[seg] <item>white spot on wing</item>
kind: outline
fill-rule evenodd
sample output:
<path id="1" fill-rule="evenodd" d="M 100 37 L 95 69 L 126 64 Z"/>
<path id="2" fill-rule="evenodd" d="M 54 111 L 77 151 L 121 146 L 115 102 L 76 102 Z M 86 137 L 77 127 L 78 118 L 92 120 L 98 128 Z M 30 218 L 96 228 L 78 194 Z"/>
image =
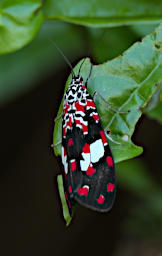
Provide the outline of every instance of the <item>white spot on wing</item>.
<path id="1" fill-rule="evenodd" d="M 68 172 L 68 166 L 67 159 L 67 155 L 64 156 L 64 147 L 62 147 L 62 162 L 64 166 L 64 170 L 67 175 Z"/>
<path id="2" fill-rule="evenodd" d="M 87 188 L 89 191 L 89 186 L 88 185 L 84 185 L 83 188 Z"/>
<path id="3" fill-rule="evenodd" d="M 98 162 L 100 158 L 102 158 L 104 155 L 104 147 L 101 139 L 97 140 L 93 143 L 91 145 L 90 143 L 90 148 L 91 162 L 94 163 Z"/>
<path id="4" fill-rule="evenodd" d="M 66 174 L 68 173 L 68 169 L 67 156 L 65 157 L 65 161 L 66 161 L 64 166 L 64 170 Z"/>
<path id="5" fill-rule="evenodd" d="M 62 155 L 62 162 L 64 166 L 64 147 L 62 145 L 62 152 L 61 157 Z"/>
<path id="6" fill-rule="evenodd" d="M 76 127 L 80 127 L 78 128 L 82 129 L 82 125 L 78 124 L 76 124 Z"/>
<path id="7" fill-rule="evenodd" d="M 77 113 L 78 114 L 82 116 L 85 116 L 85 113 L 82 111 L 76 111 Z M 76 108 L 75 107 L 75 109 L 76 109 Z M 76 117 L 75 116 L 75 118 L 76 118 Z"/>
<path id="8" fill-rule="evenodd" d="M 82 171 L 87 171 L 88 168 L 90 163 L 90 153 L 82 153 L 83 159 L 85 159 L 80 161 L 80 166 Z"/>

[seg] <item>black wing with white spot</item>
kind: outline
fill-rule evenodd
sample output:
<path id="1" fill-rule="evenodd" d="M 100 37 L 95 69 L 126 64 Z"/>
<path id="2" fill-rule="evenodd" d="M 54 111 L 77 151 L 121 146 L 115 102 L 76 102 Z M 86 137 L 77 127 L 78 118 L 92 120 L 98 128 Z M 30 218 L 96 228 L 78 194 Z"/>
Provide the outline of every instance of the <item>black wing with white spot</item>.
<path id="1" fill-rule="evenodd" d="M 116 189 L 116 180 L 114 163 L 110 148 L 107 141 L 97 110 L 92 98 L 87 91 L 86 87 L 82 83 L 72 86 L 73 92 L 69 87 L 64 104 L 63 129 L 62 152 L 62 160 L 64 165 L 65 175 L 65 187 L 67 202 L 71 210 L 73 198 L 81 204 L 96 211 L 108 211 L 112 206 L 114 201 Z M 69 96 L 71 102 L 67 101 Z"/>

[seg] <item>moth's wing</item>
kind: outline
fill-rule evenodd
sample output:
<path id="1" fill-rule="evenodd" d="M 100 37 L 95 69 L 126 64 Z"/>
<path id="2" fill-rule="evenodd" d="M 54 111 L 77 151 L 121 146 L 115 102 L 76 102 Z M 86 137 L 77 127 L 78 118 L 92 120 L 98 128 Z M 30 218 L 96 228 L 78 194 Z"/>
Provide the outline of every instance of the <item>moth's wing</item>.
<path id="1" fill-rule="evenodd" d="M 80 162 L 80 158 L 82 150 L 83 147 L 85 143 L 85 139 L 81 130 L 79 129 L 74 125 L 72 129 L 73 130 L 67 130 L 65 142 L 65 145 L 67 157 L 67 166 L 66 168 L 68 168 L 67 173 L 65 173 L 65 188 L 67 192 L 67 194 L 70 199 L 71 200 L 74 196 L 73 192 L 77 186 L 82 183 L 81 181 L 83 178 L 83 176 L 80 169 L 79 170 Z M 65 167 L 65 164 L 64 167 L 64 171 L 66 171 Z"/>
<path id="2" fill-rule="evenodd" d="M 114 201 L 116 188 L 116 182 L 114 162 L 112 156 L 111 152 L 102 127 L 100 120 L 96 121 L 96 116 L 91 115 L 92 111 L 90 109 L 85 111 L 85 115 L 84 120 L 88 120 L 88 132 L 85 136 L 82 130 L 74 125 L 73 126 L 72 130 L 67 132 L 66 137 L 68 167 L 69 172 L 67 173 L 70 177 L 70 183 L 66 186 L 71 186 L 72 190 L 72 194 L 75 199 L 81 204 L 87 207 L 97 211 L 108 211 L 112 206 Z M 93 111 L 93 113 L 97 110 Z"/>
<path id="3" fill-rule="evenodd" d="M 73 210 L 73 197 L 72 192 L 71 179 L 71 175 L 69 175 L 69 170 L 67 157 L 67 153 L 66 142 L 64 138 L 62 140 L 62 162 L 64 166 L 63 180 L 64 190 L 66 200 L 69 211 L 70 216 L 72 216 Z"/>

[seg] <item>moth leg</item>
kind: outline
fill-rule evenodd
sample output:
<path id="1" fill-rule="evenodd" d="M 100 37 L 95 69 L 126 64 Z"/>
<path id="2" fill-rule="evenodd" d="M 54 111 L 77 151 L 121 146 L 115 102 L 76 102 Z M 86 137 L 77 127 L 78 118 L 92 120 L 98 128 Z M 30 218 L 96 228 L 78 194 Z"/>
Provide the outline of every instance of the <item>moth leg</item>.
<path id="1" fill-rule="evenodd" d="M 99 96 L 102 101 L 105 102 L 105 103 L 108 107 L 109 108 L 113 110 L 115 112 L 120 113 L 124 113 L 122 114 L 127 113 L 131 112 L 130 111 L 130 110 L 125 111 L 121 111 L 111 106 L 101 95 L 102 94 L 99 94 L 96 90 L 93 94 L 93 101 L 95 102 L 96 95 L 97 96 Z"/>
<path id="2" fill-rule="evenodd" d="M 51 146 L 52 148 L 61 144 L 62 144 L 62 141 L 60 141 L 54 144 L 51 144 Z"/>
<path id="3" fill-rule="evenodd" d="M 63 111 L 61 114 L 54 119 L 54 121 L 55 123 L 57 119 L 58 121 L 63 115 Z"/>
<path id="4" fill-rule="evenodd" d="M 110 136 L 105 132 L 106 137 L 115 144 L 122 145 L 122 143 L 116 141 L 111 138 L 111 136 Z"/>

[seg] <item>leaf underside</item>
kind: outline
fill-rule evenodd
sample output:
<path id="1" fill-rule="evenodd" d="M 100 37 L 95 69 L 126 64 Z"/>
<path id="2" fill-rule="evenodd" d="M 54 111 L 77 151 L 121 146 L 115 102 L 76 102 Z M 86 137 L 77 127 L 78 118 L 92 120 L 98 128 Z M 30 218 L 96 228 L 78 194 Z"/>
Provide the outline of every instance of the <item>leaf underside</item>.
<path id="1" fill-rule="evenodd" d="M 130 110 L 130 112 L 125 114 L 116 113 L 109 109 L 105 103 L 100 100 L 100 98 L 96 98 L 95 102 L 105 131 L 111 130 L 110 135 L 114 140 L 123 143 L 120 145 L 115 144 L 110 141 L 111 149 L 116 163 L 125 160 L 132 158 L 142 153 L 142 148 L 136 145 L 131 141 L 131 137 L 134 131 L 136 124 L 149 101 L 161 85 L 162 79 L 162 53 L 161 49 L 162 43 L 162 24 L 157 30 L 142 40 L 142 42 L 137 42 L 131 47 L 121 56 L 103 64 L 93 66 L 92 74 L 89 80 L 88 87 L 89 93 L 92 95 L 94 91 L 98 91 L 113 107 L 123 111 Z M 56 122 L 54 130 L 53 139 L 54 144 L 61 141 L 62 122 L 60 118 Z M 62 194 L 61 198 L 64 218 L 68 226 L 71 220 L 65 198 L 63 199 L 64 195 Z M 90 67 L 90 61 L 87 57 L 81 71 L 83 77 L 85 81 L 89 73 Z M 61 144 L 53 148 L 56 155 L 61 155 Z M 79 62 L 73 71 L 77 74 L 81 62 Z M 67 89 L 71 79 L 70 75 L 66 83 L 65 90 Z M 58 182 L 59 191 L 63 189 L 63 183 Z M 58 112 L 58 116 L 61 115 L 63 99 Z M 57 180 L 62 179 L 62 175 L 59 175 Z"/>
<path id="2" fill-rule="evenodd" d="M 94 65 L 93 67 L 91 76 L 88 83 L 88 92 L 92 95 L 94 91 L 98 91 L 110 105 L 122 111 L 130 110 L 130 112 L 123 114 L 114 112 L 97 96 L 95 102 L 105 131 L 110 130 L 110 136 L 116 141 L 123 143 L 120 145 L 110 142 L 111 147 L 115 162 L 119 162 L 125 160 L 135 157 L 142 153 L 142 148 L 136 145 L 131 141 L 131 137 L 134 131 L 136 124 L 149 100 L 156 91 L 162 80 L 162 53 L 161 49 L 162 41 L 162 24 L 157 30 L 143 39 L 142 42 L 137 42 L 120 56 L 112 60 L 100 65 Z M 60 119 L 56 121 L 55 126 L 53 140 L 54 144 L 60 141 L 62 136 L 61 131 L 62 121 Z M 87 58 L 82 66 L 81 73 L 85 82 L 89 73 L 90 67 L 90 60 Z M 61 155 L 61 144 L 53 148 L 56 155 Z M 79 62 L 73 71 L 77 74 L 81 62 Z M 71 74 L 66 83 L 65 91 L 67 89 L 71 78 Z M 62 102 L 58 112 L 58 116 L 62 111 Z"/>
<path id="3" fill-rule="evenodd" d="M 63 179 L 62 175 L 58 175 L 57 178 L 58 187 L 59 193 L 61 200 L 63 212 L 64 219 L 65 219 L 67 227 L 70 223 L 72 218 L 71 217 L 69 213 L 68 208 L 66 201 L 65 195 L 64 192 Z"/>
<path id="4" fill-rule="evenodd" d="M 162 3 L 160 0 L 156 0 L 156 3 L 150 0 L 142 0 L 142 4 L 140 0 L 129 0 L 131 1 L 123 0 L 100 0 L 86 1 L 88 0 L 76 1 L 71 0 L 67 1 L 65 0 L 55 1 L 50 0 L 45 2 L 43 10 L 44 15 L 45 19 L 56 19 L 87 26 L 100 27 L 106 27 L 119 26 L 129 24 L 139 24 L 156 23 L 162 21 Z M 64 8 L 61 7 L 64 6 Z"/>

